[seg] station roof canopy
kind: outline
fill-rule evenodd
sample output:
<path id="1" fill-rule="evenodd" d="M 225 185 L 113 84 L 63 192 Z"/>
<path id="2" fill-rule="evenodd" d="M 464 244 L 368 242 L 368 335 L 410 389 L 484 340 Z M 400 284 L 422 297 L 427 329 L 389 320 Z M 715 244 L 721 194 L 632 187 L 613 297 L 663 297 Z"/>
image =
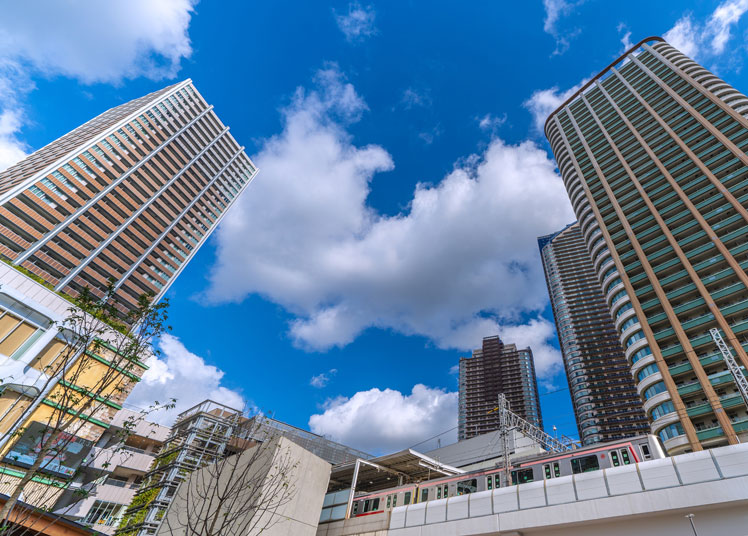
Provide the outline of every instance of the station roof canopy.
<path id="1" fill-rule="evenodd" d="M 397 486 L 402 477 L 402 483 L 419 482 L 435 478 L 463 474 L 463 470 L 441 463 L 410 448 L 402 451 L 367 460 L 360 459 L 356 461 L 334 466 L 331 472 L 329 487 L 329 491 L 335 491 L 353 487 L 359 490 L 376 491 Z M 354 474 L 358 462 L 359 468 L 357 482 L 353 483 Z"/>

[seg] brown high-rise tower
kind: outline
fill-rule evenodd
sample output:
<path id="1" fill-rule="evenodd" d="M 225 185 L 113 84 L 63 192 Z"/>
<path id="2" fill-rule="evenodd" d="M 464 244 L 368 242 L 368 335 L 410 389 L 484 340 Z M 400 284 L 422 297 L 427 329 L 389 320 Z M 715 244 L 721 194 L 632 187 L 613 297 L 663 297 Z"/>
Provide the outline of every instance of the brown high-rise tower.
<path id="1" fill-rule="evenodd" d="M 498 412 L 491 412 L 497 405 L 499 393 L 503 393 L 510 405 L 510 409 L 531 423 L 542 428 L 542 420 L 533 358 L 531 348 L 519 349 L 513 344 L 504 344 L 498 336 L 483 338 L 482 348 L 473 351 L 471 358 L 461 357 L 459 364 L 459 407 L 458 436 L 460 440 L 469 438 L 499 429 Z"/>

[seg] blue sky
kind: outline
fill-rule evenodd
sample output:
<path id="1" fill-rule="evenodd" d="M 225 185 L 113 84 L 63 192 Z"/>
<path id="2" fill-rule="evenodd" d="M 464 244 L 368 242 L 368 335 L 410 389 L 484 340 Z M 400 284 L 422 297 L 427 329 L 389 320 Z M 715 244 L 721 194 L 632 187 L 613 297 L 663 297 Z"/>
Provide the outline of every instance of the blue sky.
<path id="1" fill-rule="evenodd" d="M 748 87 L 745 70 L 748 0 L 610 3 L 601 0 L 508 2 L 375 1 L 371 2 L 207 2 L 138 0 L 127 2 L 0 2 L 0 167 L 4 167 L 110 107 L 189 76 L 262 170 L 229 216 L 170 290 L 172 334 L 161 342 L 162 356 L 130 399 L 136 405 L 174 395 L 182 408 L 209 396 L 234 404 L 244 401 L 283 420 L 377 453 L 410 445 L 455 427 L 457 378 L 452 367 L 485 337 L 499 332 L 506 341 L 533 346 L 543 394 L 566 387 L 534 237 L 561 229 L 573 216 L 540 128 L 546 115 L 581 83 L 611 62 L 629 43 L 660 34 L 740 89 Z M 577 435 L 567 390 L 541 396 L 545 427 Z M 442 435 L 443 442 L 454 440 L 454 430 Z"/>

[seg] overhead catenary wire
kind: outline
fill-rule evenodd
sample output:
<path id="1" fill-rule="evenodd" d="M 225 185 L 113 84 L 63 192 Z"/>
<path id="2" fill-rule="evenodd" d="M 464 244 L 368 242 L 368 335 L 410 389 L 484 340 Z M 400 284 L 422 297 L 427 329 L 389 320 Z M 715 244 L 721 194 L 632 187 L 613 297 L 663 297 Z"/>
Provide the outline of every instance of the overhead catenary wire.
<path id="1" fill-rule="evenodd" d="M 417 446 L 437 438 L 458 428 L 458 426 L 453 426 L 453 427 L 428 438 L 418 442 L 406 448 L 411 449 Z M 539 395 L 541 397 L 569 390 L 568 386 L 543 393 Z M 560 423 L 560 425 L 572 424 L 574 423 Z M 575 438 L 577 436 L 572 435 L 571 438 Z"/>

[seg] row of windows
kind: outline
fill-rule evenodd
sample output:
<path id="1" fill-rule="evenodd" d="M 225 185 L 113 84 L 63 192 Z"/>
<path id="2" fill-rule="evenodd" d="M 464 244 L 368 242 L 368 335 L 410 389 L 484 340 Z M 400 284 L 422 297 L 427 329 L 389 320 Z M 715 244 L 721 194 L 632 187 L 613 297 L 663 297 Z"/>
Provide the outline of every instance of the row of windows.
<path id="1" fill-rule="evenodd" d="M 640 382 L 645 378 L 660 371 L 655 363 L 653 363 L 643 368 L 638 374 L 636 379 Z"/>
<path id="2" fill-rule="evenodd" d="M 644 395 L 645 401 L 652 397 L 658 394 L 666 391 L 666 387 L 664 382 L 660 381 L 651 386 L 644 391 Z"/>

